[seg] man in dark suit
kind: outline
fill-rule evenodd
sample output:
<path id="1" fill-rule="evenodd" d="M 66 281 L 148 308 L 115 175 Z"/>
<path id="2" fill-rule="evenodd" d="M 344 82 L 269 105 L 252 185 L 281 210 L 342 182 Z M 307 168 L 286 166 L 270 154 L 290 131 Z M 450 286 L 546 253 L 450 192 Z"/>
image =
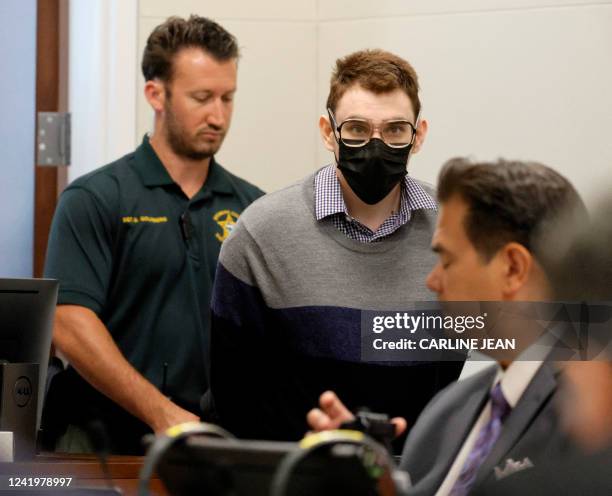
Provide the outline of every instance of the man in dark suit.
<path id="1" fill-rule="evenodd" d="M 505 162 L 477 164 L 456 158 L 445 165 L 438 181 L 438 196 L 441 208 L 431 247 L 440 257 L 426 282 L 442 301 L 545 301 L 551 299 L 552 292 L 539 255 L 541 232 L 568 210 L 584 215 L 584 207 L 577 193 L 568 181 L 550 168 L 532 163 Z M 560 456 L 569 449 L 570 443 L 562 432 L 554 405 L 559 383 L 559 373 L 553 364 L 541 361 L 523 361 L 514 357 L 449 386 L 432 399 L 410 431 L 405 446 L 400 467 L 409 473 L 412 485 L 409 495 L 465 495 L 486 483 L 532 468 L 550 456 Z M 315 430 L 334 429 L 353 416 L 331 391 L 321 396 L 321 408 L 311 411 L 308 416 L 309 425 Z M 406 426 L 402 419 L 393 419 L 399 432 Z M 399 394 L 409 394 L 409 388 Z"/>
<path id="2" fill-rule="evenodd" d="M 591 361 L 571 361 L 564 366 L 562 383 L 557 406 L 563 428 L 581 448 L 579 452 L 561 461 L 552 457 L 532 470 L 525 470 L 513 476 L 491 481 L 478 489 L 477 495 L 508 496 L 518 494 L 526 494 L 530 489 L 537 488 L 539 496 L 574 494 L 593 496 L 609 496 L 612 492 L 612 368 L 610 321 L 612 313 L 609 304 L 601 303 L 612 301 L 612 254 L 610 250 L 612 202 L 608 200 L 595 208 L 590 222 L 553 237 L 547 272 L 552 283 L 556 297 L 562 301 L 597 302 L 588 309 L 588 337 Z"/>

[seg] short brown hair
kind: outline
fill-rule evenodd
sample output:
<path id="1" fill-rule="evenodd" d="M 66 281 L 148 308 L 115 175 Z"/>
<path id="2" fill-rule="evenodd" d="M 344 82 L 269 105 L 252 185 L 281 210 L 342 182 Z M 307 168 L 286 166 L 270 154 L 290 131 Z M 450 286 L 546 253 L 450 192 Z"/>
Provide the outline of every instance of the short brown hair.
<path id="1" fill-rule="evenodd" d="M 442 203 L 457 194 L 468 204 L 468 210 L 464 226 L 469 240 L 485 260 L 490 260 L 497 251 L 509 242 L 518 242 L 533 253 L 541 262 L 541 250 L 545 248 L 540 241 L 546 235 L 548 230 L 557 227 L 559 219 L 579 216 L 587 218 L 586 209 L 578 193 L 567 179 L 549 167 L 538 163 L 500 160 L 488 163 L 475 163 L 463 158 L 455 158 L 448 161 L 441 170 L 438 181 L 438 199 Z"/>
<path id="2" fill-rule="evenodd" d="M 386 93 L 399 89 L 403 90 L 410 98 L 416 118 L 420 113 L 421 103 L 418 94 L 419 88 L 417 75 L 414 69 L 407 61 L 396 55 L 380 49 L 358 51 L 337 60 L 331 78 L 329 95 L 327 101 L 327 107 L 335 113 L 338 102 L 347 90 L 357 83 L 363 88 L 376 94 Z"/>
<path id="3" fill-rule="evenodd" d="M 146 81 L 158 78 L 164 81 L 169 81 L 172 77 L 172 62 L 175 55 L 182 49 L 192 47 L 200 48 L 220 62 L 238 58 L 239 54 L 236 38 L 217 23 L 207 18 L 195 15 L 191 15 L 188 20 L 178 17 L 170 17 L 163 23 L 155 28 L 148 38 L 144 52 L 141 66 L 143 75 Z"/>

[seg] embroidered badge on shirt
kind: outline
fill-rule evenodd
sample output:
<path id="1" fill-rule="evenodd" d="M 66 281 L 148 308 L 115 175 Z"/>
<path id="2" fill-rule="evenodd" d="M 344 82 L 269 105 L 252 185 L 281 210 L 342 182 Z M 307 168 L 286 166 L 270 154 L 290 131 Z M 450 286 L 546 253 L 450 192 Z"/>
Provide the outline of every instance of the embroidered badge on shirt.
<path id="1" fill-rule="evenodd" d="M 222 229 L 222 233 L 215 233 L 216 238 L 219 242 L 223 242 L 228 237 L 235 225 L 239 217 L 239 214 L 233 211 L 225 209 L 227 210 L 221 210 L 214 214 L 213 219 Z"/>

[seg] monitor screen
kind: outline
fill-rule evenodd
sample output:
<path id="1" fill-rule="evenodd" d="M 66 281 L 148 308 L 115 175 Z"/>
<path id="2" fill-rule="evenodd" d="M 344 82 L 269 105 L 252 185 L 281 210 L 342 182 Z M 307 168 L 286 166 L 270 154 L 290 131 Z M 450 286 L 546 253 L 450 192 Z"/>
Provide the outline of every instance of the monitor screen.
<path id="1" fill-rule="evenodd" d="M 0 359 L 13 363 L 39 363 L 39 378 L 37 420 L 37 426 L 39 428 L 52 335 L 53 323 L 57 301 L 58 281 L 50 279 L 0 279 Z"/>

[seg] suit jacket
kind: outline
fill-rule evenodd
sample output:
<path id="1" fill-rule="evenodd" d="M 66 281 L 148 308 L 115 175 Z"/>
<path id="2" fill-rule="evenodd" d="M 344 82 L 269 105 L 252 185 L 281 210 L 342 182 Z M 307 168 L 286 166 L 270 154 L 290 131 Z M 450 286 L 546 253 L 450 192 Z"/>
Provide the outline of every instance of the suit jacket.
<path id="1" fill-rule="evenodd" d="M 464 380 L 454 383 L 436 395 L 422 412 L 408 436 L 399 467 L 408 472 L 412 483 L 409 495 L 434 495 L 444 480 L 465 440 L 488 399 L 488 394 L 496 375 L 496 366 L 492 366 Z M 551 363 L 545 362 L 535 375 L 515 407 L 505 420 L 500 436 L 478 471 L 472 492 L 481 486 L 493 484 L 500 475 L 509 476 L 513 472 L 512 461 L 521 462 L 522 470 L 528 470 L 551 457 L 563 456 L 570 451 L 571 444 L 561 428 L 554 403 L 558 382 L 558 372 Z"/>

